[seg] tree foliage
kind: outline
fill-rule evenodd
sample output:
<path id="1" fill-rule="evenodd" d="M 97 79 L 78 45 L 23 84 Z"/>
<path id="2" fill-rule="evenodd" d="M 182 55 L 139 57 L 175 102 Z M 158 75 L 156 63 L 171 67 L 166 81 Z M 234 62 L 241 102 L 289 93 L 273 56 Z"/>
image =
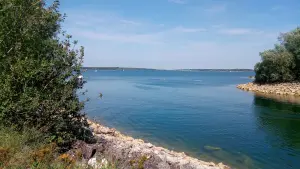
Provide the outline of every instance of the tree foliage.
<path id="1" fill-rule="evenodd" d="M 280 45 L 275 45 L 274 49 L 264 51 L 260 53 L 261 59 L 262 61 L 256 64 L 254 69 L 256 74 L 255 79 L 256 83 L 274 83 L 287 82 L 300 81 L 300 27 L 290 32 L 283 34 L 279 37 Z"/>
<path id="2" fill-rule="evenodd" d="M 295 66 L 294 72 L 296 76 L 297 80 L 300 80 L 300 27 L 299 27 L 294 30 L 285 34 L 283 34 L 280 38 L 280 40 L 282 44 L 287 50 L 288 51 L 294 56 L 295 60 L 296 68 Z"/>
<path id="3" fill-rule="evenodd" d="M 75 139 L 82 139 L 84 136 L 83 132 L 87 124 L 84 113 L 80 113 L 84 105 L 78 98 L 76 92 L 79 87 L 77 84 L 77 78 L 81 73 L 81 68 L 84 52 L 84 47 L 76 48 L 77 41 L 71 42 L 72 37 L 61 30 L 61 24 L 64 20 L 65 16 L 58 12 L 59 0 L 47 7 L 43 0 L 1 0 L 0 3 L 0 123 L 7 126 L 13 126 L 18 129 L 26 127 L 32 127 L 37 128 L 44 132 L 51 134 L 52 138 L 62 145 L 67 145 Z"/>
<path id="4" fill-rule="evenodd" d="M 256 81 L 269 83 L 276 82 L 286 82 L 293 81 L 295 78 L 294 72 L 292 70 L 294 69 L 295 65 L 293 56 L 281 46 L 276 46 L 275 49 L 268 50 L 261 53 L 260 54 L 262 58 L 263 62 L 256 64 L 255 68 L 256 74 Z"/>

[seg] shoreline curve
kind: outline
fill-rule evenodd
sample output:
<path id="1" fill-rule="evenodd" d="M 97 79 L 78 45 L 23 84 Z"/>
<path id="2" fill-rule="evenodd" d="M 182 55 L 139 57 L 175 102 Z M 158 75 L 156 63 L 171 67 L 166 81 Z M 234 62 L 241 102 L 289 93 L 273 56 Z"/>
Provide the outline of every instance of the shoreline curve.
<path id="1" fill-rule="evenodd" d="M 136 139 L 122 134 L 118 131 L 104 126 L 90 120 L 87 120 L 93 133 L 97 140 L 97 144 L 101 147 L 101 155 L 105 158 L 110 161 L 117 161 L 120 168 L 129 169 L 136 167 L 138 168 L 141 167 L 145 169 L 230 169 L 230 167 L 221 163 L 206 162 L 186 155 L 184 152 L 180 153 L 173 151 L 147 143 L 140 139 Z"/>
<path id="2" fill-rule="evenodd" d="M 267 84 L 258 84 L 251 82 L 250 83 L 242 84 L 237 85 L 237 88 L 246 91 L 250 91 L 255 93 L 266 94 L 271 94 L 291 96 L 296 96 L 296 97 L 300 96 L 300 83 L 285 83 Z"/>

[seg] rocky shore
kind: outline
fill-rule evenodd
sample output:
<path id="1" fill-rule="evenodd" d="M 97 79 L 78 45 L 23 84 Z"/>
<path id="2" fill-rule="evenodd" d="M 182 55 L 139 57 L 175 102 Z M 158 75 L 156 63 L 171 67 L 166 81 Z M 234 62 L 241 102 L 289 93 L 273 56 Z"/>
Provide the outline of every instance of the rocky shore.
<path id="1" fill-rule="evenodd" d="M 83 153 L 88 162 L 89 166 L 94 166 L 94 168 L 100 168 L 109 163 L 109 162 L 117 164 L 117 168 L 124 169 L 191 169 L 228 169 L 231 168 L 221 163 L 217 164 L 210 162 L 205 162 L 188 156 L 183 153 L 184 152 L 180 153 L 168 150 L 164 148 L 155 146 L 150 143 L 146 143 L 142 140 L 133 138 L 122 134 L 114 129 L 111 129 L 94 122 L 89 121 L 91 130 L 93 131 L 93 133 L 97 140 L 96 144 L 76 146 L 83 148 Z"/>
<path id="2" fill-rule="evenodd" d="M 257 93 L 271 94 L 284 95 L 296 96 L 300 96 L 300 83 L 288 83 L 270 84 L 265 84 L 261 85 L 250 82 L 252 83 L 242 84 L 238 85 L 237 88 L 242 89 L 240 90 L 251 91 Z"/>

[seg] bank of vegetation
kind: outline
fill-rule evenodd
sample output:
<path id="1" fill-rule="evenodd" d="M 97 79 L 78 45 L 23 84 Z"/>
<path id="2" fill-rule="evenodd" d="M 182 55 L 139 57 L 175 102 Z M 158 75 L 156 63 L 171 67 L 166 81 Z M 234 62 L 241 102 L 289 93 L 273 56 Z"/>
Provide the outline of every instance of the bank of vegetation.
<path id="1" fill-rule="evenodd" d="M 256 93 L 271 94 L 283 95 L 300 96 L 300 27 L 286 33 L 281 34 L 278 39 L 279 43 L 273 48 L 260 53 L 261 61 L 256 64 L 254 69 L 255 73 L 254 83 L 241 84 L 237 86 L 237 88 L 248 91 L 251 91 Z"/>
<path id="2" fill-rule="evenodd" d="M 83 47 L 77 47 L 77 41 L 72 40 L 72 36 L 68 34 L 61 29 L 61 24 L 66 17 L 58 11 L 59 1 L 56 1 L 52 4 L 47 4 L 42 0 L 1 0 L 0 3 L 0 168 L 62 168 L 71 167 L 72 162 L 67 155 L 61 156 L 65 152 L 69 150 L 75 140 L 93 141 L 93 137 L 88 130 L 88 126 L 85 115 L 82 111 L 85 102 L 80 102 L 76 90 L 80 88 L 77 78 L 81 73 L 81 65 L 83 60 L 84 52 Z"/>
<path id="3" fill-rule="evenodd" d="M 271 83 L 300 82 L 300 27 L 299 27 L 289 32 L 284 33 L 279 36 L 279 42 L 274 48 L 260 53 L 261 58 L 261 62 L 257 63 L 255 66 L 255 82 L 260 84 Z"/>

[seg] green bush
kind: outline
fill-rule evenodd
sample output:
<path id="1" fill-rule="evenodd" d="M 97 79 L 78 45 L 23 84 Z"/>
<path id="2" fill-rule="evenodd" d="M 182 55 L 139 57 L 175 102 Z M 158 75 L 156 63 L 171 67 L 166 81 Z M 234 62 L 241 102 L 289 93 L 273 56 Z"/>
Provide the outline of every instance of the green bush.
<path id="1" fill-rule="evenodd" d="M 264 52 L 260 53 L 261 59 L 262 61 L 256 64 L 254 69 L 256 74 L 255 78 L 255 82 L 260 83 L 272 83 L 289 82 L 300 81 L 300 27 L 290 32 L 283 34 L 279 37 L 280 43 L 279 45 L 275 45 L 274 49 L 264 51 Z"/>
<path id="2" fill-rule="evenodd" d="M 31 168 L 38 169 L 52 168 L 54 169 L 77 168 L 87 168 L 85 167 L 81 167 L 76 165 L 76 158 L 65 155 L 63 160 L 61 154 L 59 157 L 58 147 L 54 144 L 48 142 L 48 136 L 34 129 L 24 129 L 23 131 L 19 132 L 7 127 L 1 126 L 0 131 L 0 168 L 6 169 L 10 169 L 14 168 L 23 169 Z M 80 162 L 81 158 L 77 160 Z"/>
<path id="3" fill-rule="evenodd" d="M 54 143 L 49 142 L 49 135 L 41 132 L 33 128 L 29 129 L 25 128 L 21 131 L 17 131 L 12 128 L 8 127 L 0 126 L 0 168 L 3 169 L 61 169 L 92 169 L 92 167 L 87 165 L 86 161 L 82 160 L 82 155 L 81 150 L 74 150 L 76 153 L 72 155 L 65 153 L 61 154 L 59 150 L 61 149 Z M 117 169 L 117 165 L 113 163 L 109 163 L 100 169 Z"/>
<path id="4" fill-rule="evenodd" d="M 25 129 L 21 132 L 18 132 L 10 128 L 5 127 L 1 125 L 0 132 L 0 168 L 23 168 L 30 167 L 38 162 L 41 163 L 51 163 L 52 159 L 54 159 L 55 147 L 47 143 L 47 137 L 41 133 L 36 130 L 32 129 Z"/>
<path id="5" fill-rule="evenodd" d="M 84 104 L 80 102 L 76 92 L 79 87 L 77 83 L 77 78 L 81 73 L 80 69 L 83 59 L 84 51 L 83 47 L 76 48 L 77 41 L 71 42 L 72 37 L 61 30 L 61 24 L 64 20 L 65 16 L 60 14 L 58 10 L 59 5 L 59 1 L 55 1 L 52 5 L 46 6 L 45 2 L 41 0 L 1 0 L 0 3 L 0 104 L 0 124 L 7 126 L 12 126 L 16 129 L 21 130 L 24 128 L 35 128 L 50 135 L 60 146 L 69 146 L 71 142 L 77 139 L 84 139 L 84 128 L 88 126 L 85 118 L 85 114 L 80 112 L 83 108 Z"/>
<path id="6" fill-rule="evenodd" d="M 285 82 L 294 81 L 295 79 L 295 75 L 293 71 L 291 71 L 295 68 L 295 64 L 294 57 L 287 51 L 281 46 L 276 46 L 275 49 L 265 51 L 261 53 L 260 54 L 262 58 L 262 62 L 256 64 L 255 68 L 256 76 L 255 78 L 257 82 L 264 82 L 268 83 L 281 82 Z"/>
<path id="7" fill-rule="evenodd" d="M 294 30 L 290 32 L 283 34 L 280 38 L 282 44 L 287 50 L 288 51 L 292 54 L 295 59 L 295 62 L 296 66 L 293 70 L 296 76 L 297 81 L 298 80 L 300 80 L 300 27 L 299 27 Z"/>

